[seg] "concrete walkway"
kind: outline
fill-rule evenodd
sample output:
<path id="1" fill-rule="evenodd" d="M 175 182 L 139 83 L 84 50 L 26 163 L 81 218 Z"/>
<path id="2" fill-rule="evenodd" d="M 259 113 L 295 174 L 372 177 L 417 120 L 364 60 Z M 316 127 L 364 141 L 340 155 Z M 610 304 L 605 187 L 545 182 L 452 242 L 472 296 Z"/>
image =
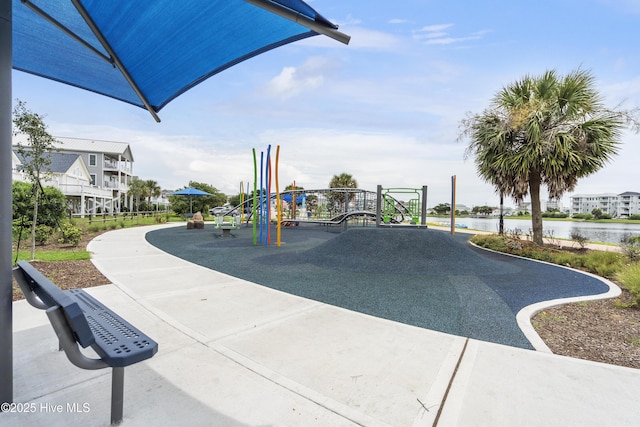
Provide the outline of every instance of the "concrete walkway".
<path id="1" fill-rule="evenodd" d="M 159 342 L 159 352 L 154 358 L 125 369 L 124 426 L 358 426 L 633 426 L 640 420 L 640 371 L 483 342 L 400 324 L 289 295 L 192 264 L 162 252 L 148 244 L 143 235 L 157 226 L 117 230 L 102 235 L 90 243 L 94 263 L 114 284 L 86 290 Z M 1 426 L 71 426 L 108 425 L 111 375 L 108 370 L 86 371 L 73 367 L 57 349 L 57 341 L 45 314 L 22 301 L 14 304 L 14 341 L 15 401 L 22 413 L 0 413 Z"/>

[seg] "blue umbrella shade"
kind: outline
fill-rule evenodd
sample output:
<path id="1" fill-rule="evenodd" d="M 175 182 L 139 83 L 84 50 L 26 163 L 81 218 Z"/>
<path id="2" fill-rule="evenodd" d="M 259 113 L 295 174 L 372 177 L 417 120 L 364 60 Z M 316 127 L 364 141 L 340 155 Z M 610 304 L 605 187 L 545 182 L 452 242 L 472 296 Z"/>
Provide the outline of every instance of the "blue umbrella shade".
<path id="1" fill-rule="evenodd" d="M 0 0 L 0 141 L 11 141 L 11 68 L 75 86 L 147 109 L 156 121 L 160 121 L 157 112 L 173 99 L 212 76 L 243 61 L 277 47 L 318 34 L 323 34 L 347 44 L 350 38 L 301 0 L 176 0 L 136 1 L 129 0 Z M 11 251 L 11 223 L 4 221 L 0 228 L 0 402 L 13 402 Z M 0 218 L 11 217 L 11 144 L 0 144 L 5 147 L 0 152 Z"/>
<path id="2" fill-rule="evenodd" d="M 184 189 L 183 189 L 170 193 L 170 195 L 182 195 L 187 196 L 189 197 L 190 213 L 193 213 L 192 201 L 192 197 L 212 195 L 213 194 L 198 189 L 193 187 L 188 187 Z"/>
<path id="3" fill-rule="evenodd" d="M 336 27 L 301 0 L 157 0 L 144 2 L 125 0 L 13 0 L 13 68 L 92 91 L 148 109 L 159 122 L 157 112 L 171 100 L 210 77 L 247 59 L 282 45 L 322 33 L 348 44 L 349 37 L 337 31 Z"/>
<path id="4" fill-rule="evenodd" d="M 189 187 L 184 189 L 183 189 L 170 193 L 172 195 L 177 195 L 196 196 L 203 196 L 212 195 L 212 194 L 195 188 L 193 187 Z"/>

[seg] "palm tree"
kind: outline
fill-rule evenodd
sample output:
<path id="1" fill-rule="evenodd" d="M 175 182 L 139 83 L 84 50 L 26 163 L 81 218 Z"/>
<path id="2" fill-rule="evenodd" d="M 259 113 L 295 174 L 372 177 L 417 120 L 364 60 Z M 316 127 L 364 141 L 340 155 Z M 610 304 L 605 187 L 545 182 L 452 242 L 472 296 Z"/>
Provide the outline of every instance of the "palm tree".
<path id="1" fill-rule="evenodd" d="M 129 191 L 128 191 L 131 196 L 135 198 L 135 207 L 134 211 L 138 211 L 140 204 L 140 198 L 145 197 L 146 193 L 146 186 L 144 181 L 136 177 L 134 177 L 131 181 L 129 185 Z"/>
<path id="2" fill-rule="evenodd" d="M 358 186 L 357 181 L 350 174 L 344 173 L 339 174 L 341 175 L 334 175 L 331 180 L 329 184 L 329 188 L 357 188 Z"/>
<path id="3" fill-rule="evenodd" d="M 148 209 L 151 209 L 151 197 L 156 197 L 160 196 L 162 191 L 156 180 L 147 180 L 144 181 L 146 193 Z"/>
<path id="4" fill-rule="evenodd" d="M 594 86 L 594 78 L 590 72 L 578 69 L 560 77 L 555 71 L 548 71 L 538 77 L 527 76 L 505 87 L 496 94 L 489 109 L 480 114 L 470 116 L 462 122 L 462 137 L 470 137 L 465 157 L 473 156 L 479 176 L 494 186 L 497 192 L 521 201 L 529 194 L 531 198 L 533 241 L 539 245 L 543 244 L 542 215 L 540 207 L 540 192 L 543 185 L 547 187 L 550 199 L 559 199 L 565 192 L 574 190 L 578 180 L 600 170 L 617 153 L 621 132 L 628 123 L 638 127 L 634 112 L 606 108 Z"/>
<path id="5" fill-rule="evenodd" d="M 351 192 L 348 198 L 344 192 L 331 192 L 328 196 L 328 202 L 329 206 L 339 212 L 343 206 L 345 213 L 347 210 L 347 203 L 356 196 Z M 350 188 L 357 188 L 358 186 L 357 181 L 350 174 L 342 173 L 339 175 L 334 175 L 329 184 L 329 188 L 343 189 Z"/>

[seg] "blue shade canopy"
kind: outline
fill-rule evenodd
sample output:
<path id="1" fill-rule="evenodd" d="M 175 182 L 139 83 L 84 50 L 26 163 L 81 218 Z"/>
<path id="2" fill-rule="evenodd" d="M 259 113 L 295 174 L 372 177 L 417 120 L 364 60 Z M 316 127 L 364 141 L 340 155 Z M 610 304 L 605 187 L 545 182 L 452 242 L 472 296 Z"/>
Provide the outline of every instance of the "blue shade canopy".
<path id="1" fill-rule="evenodd" d="M 212 194 L 195 188 L 193 187 L 189 187 L 184 189 L 183 189 L 170 193 L 172 195 L 177 195 L 196 196 L 205 196 L 210 195 Z"/>
<path id="2" fill-rule="evenodd" d="M 323 34 L 347 44 L 350 38 L 301 0 L 0 0 L 0 143 L 0 176 L 0 218 L 11 218 L 11 68 L 47 78 L 108 96 L 147 109 L 158 122 L 157 112 L 173 99 L 211 76 L 252 57 L 288 43 L 318 34 Z M 0 226 L 0 402 L 13 402 L 13 391 L 11 255 L 11 223 L 3 220 Z"/>
<path id="3" fill-rule="evenodd" d="M 162 0 L 144 1 L 122 0 L 13 0 L 13 68 L 102 94 L 147 109 L 159 121 L 156 113 L 174 98 L 213 75 L 247 59 L 282 45 L 322 33 L 345 43 L 349 42 L 349 37 L 337 31 L 336 27 L 301 0 Z"/>
<path id="4" fill-rule="evenodd" d="M 192 197 L 196 196 L 207 196 L 213 194 L 198 189 L 193 187 L 189 187 L 170 193 L 170 195 L 179 195 L 188 196 L 189 200 L 190 212 L 193 213 Z"/>

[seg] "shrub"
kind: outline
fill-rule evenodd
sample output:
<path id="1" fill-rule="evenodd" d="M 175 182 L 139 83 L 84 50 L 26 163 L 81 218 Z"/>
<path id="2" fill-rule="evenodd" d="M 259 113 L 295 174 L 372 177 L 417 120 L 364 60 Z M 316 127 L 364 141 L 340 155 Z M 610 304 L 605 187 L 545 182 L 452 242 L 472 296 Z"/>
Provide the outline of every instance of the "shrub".
<path id="1" fill-rule="evenodd" d="M 560 251 L 554 255 L 554 262 L 560 265 L 566 266 L 567 267 L 578 268 L 583 266 L 582 257 L 576 254 L 570 252 Z"/>
<path id="2" fill-rule="evenodd" d="M 625 257 L 623 254 L 612 252 L 594 251 L 578 253 L 541 247 L 525 242 L 495 235 L 476 235 L 470 240 L 478 245 L 501 252 L 509 253 L 525 257 L 571 267 L 576 268 L 581 268 L 603 277 L 609 278 L 613 278 L 617 272 L 622 268 Z"/>
<path id="3" fill-rule="evenodd" d="M 580 219 L 589 220 L 593 219 L 593 215 L 591 214 L 574 214 L 573 217 L 575 219 Z"/>
<path id="4" fill-rule="evenodd" d="M 501 252 L 509 252 L 507 245 L 507 238 L 497 235 L 485 235 L 479 234 L 472 237 L 471 241 L 481 247 L 489 248 L 490 249 Z"/>
<path id="5" fill-rule="evenodd" d="M 49 239 L 51 235 L 53 230 L 50 226 L 44 225 L 41 224 L 36 227 L 35 232 L 35 243 L 40 246 L 45 245 Z"/>
<path id="6" fill-rule="evenodd" d="M 632 294 L 634 298 L 634 303 L 631 305 L 636 305 L 640 304 L 640 264 L 634 263 L 622 267 L 616 276 L 617 280 Z"/>
<path id="7" fill-rule="evenodd" d="M 633 220 L 640 220 L 640 214 L 632 214 L 634 215 L 630 215 L 628 219 Z"/>
<path id="8" fill-rule="evenodd" d="M 556 211 L 551 212 L 547 211 L 548 212 L 543 212 L 542 215 L 543 218 L 567 218 L 568 216 L 568 214 L 564 212 L 560 212 Z"/>
<path id="9" fill-rule="evenodd" d="M 78 228 L 69 223 L 66 223 L 61 226 L 60 232 L 61 236 L 58 241 L 59 243 L 68 244 L 72 246 L 77 246 L 80 241 L 82 237 L 82 231 Z"/>
<path id="10" fill-rule="evenodd" d="M 618 270 L 622 267 L 623 261 L 623 257 L 620 253 L 609 252 L 593 251 L 585 255 L 583 259 L 583 266 L 592 272 L 603 277 L 612 278 Z"/>
<path id="11" fill-rule="evenodd" d="M 559 239 L 555 238 L 555 234 L 553 230 L 549 230 L 545 236 L 544 237 L 548 243 L 549 244 L 558 249 L 561 248 L 561 243 Z"/>
<path id="12" fill-rule="evenodd" d="M 581 234 L 577 231 L 572 231 L 570 235 L 571 239 L 578 244 L 581 250 L 584 250 L 586 244 L 588 240 L 587 237 Z"/>
<path id="13" fill-rule="evenodd" d="M 620 246 L 626 256 L 631 260 L 635 260 L 640 259 L 640 235 L 633 236 L 629 234 L 625 234 L 621 239 Z"/>
<path id="14" fill-rule="evenodd" d="M 98 223 L 93 223 L 88 226 L 87 229 L 90 232 L 98 232 L 104 230 L 104 226 L 102 224 Z"/>

